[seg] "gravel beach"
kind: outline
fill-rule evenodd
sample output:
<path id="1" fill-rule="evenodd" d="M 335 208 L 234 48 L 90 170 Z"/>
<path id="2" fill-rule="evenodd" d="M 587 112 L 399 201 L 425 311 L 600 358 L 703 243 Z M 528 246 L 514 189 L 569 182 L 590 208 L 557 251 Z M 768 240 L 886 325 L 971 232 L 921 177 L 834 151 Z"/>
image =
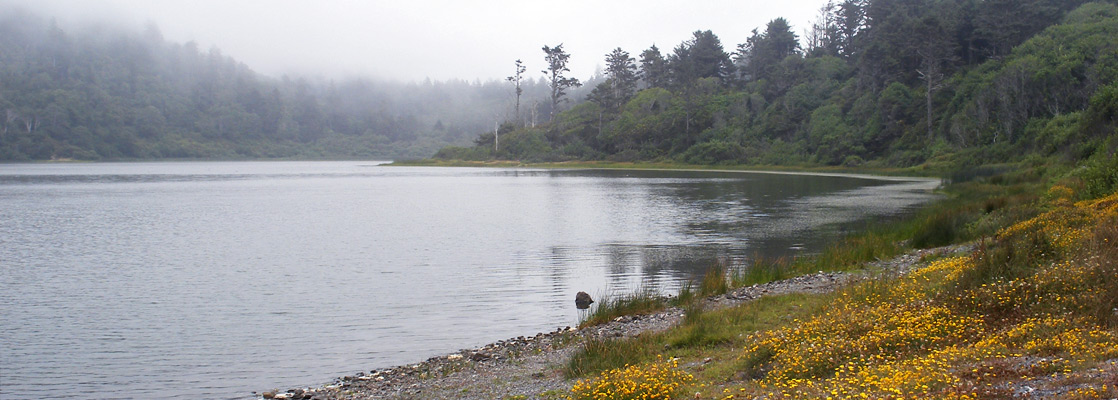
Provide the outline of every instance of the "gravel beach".
<path id="1" fill-rule="evenodd" d="M 561 367 L 586 339 L 632 337 L 648 332 L 662 331 L 679 323 L 684 312 L 681 308 L 673 307 L 654 314 L 619 317 L 607 324 L 581 329 L 563 327 L 551 332 L 513 338 L 412 364 L 373 370 L 339 378 L 332 383 L 320 386 L 253 393 L 261 398 L 345 400 L 356 399 L 554 399 L 567 392 L 573 383 L 562 376 Z M 853 272 L 822 272 L 769 283 L 735 289 L 727 294 L 704 299 L 704 309 L 714 309 L 735 306 L 764 296 L 794 293 L 824 293 L 859 280 L 870 279 L 881 275 L 903 274 L 917 267 L 926 257 L 968 251 L 974 245 L 958 245 L 934 249 L 913 251 L 891 259 L 871 263 L 867 269 Z"/>

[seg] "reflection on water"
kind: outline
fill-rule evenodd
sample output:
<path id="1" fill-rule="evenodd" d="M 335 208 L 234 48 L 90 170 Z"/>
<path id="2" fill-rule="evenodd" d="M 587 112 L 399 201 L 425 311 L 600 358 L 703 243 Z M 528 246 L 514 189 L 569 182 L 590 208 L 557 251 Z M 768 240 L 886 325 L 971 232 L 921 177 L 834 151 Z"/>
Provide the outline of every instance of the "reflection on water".
<path id="1" fill-rule="evenodd" d="M 868 221 L 895 216 L 928 199 L 937 182 L 756 173 L 373 167 L 368 163 L 324 162 L 250 162 L 242 163 L 180 163 L 0 165 L 0 316 L 1 398 L 182 398 L 243 397 L 253 390 L 326 382 L 337 375 L 410 362 L 497 340 L 575 324 L 574 292 L 597 294 L 645 287 L 670 292 L 716 263 L 739 265 L 756 256 L 777 257 L 816 252 L 844 231 L 857 230 Z"/>

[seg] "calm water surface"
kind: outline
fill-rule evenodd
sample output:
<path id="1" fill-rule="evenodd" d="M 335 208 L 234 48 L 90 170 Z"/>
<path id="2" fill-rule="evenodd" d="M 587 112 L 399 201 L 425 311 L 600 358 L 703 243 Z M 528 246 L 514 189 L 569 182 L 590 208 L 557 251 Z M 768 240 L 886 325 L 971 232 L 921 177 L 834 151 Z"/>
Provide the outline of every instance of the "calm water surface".
<path id="1" fill-rule="evenodd" d="M 939 182 L 748 173 L 379 167 L 370 162 L 239 162 L 231 163 L 169 163 L 0 165 L 0 398 L 243 398 L 255 390 L 325 383 L 341 375 L 420 360 L 493 341 L 577 324 L 574 292 L 597 294 L 646 286 L 670 293 L 718 260 L 738 265 L 757 255 L 780 256 L 814 252 L 838 236 L 869 221 L 903 214 L 928 199 Z"/>

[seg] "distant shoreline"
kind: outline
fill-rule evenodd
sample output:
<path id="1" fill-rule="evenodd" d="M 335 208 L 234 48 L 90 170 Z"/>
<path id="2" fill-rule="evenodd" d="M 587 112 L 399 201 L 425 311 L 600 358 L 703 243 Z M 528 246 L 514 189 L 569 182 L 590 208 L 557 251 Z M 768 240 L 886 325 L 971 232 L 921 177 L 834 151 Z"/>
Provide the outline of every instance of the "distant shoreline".
<path id="1" fill-rule="evenodd" d="M 522 163 L 514 161 L 466 161 L 456 160 L 448 161 L 425 159 L 426 160 L 394 161 L 382 166 L 403 167 L 465 167 L 488 168 L 526 168 L 559 170 L 674 171 L 712 172 L 719 173 L 746 173 L 792 175 L 854 178 L 893 181 L 934 181 L 942 183 L 945 178 L 937 174 L 923 175 L 915 174 L 910 170 L 836 167 L 795 167 L 752 165 L 730 166 L 714 166 L 668 163 L 626 163 L 604 162 L 564 162 Z"/>

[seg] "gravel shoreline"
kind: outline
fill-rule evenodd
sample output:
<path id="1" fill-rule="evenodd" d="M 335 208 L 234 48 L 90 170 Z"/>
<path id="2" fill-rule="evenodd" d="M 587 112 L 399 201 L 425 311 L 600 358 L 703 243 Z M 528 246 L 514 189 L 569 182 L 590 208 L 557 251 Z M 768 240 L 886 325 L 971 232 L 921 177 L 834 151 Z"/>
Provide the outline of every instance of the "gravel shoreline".
<path id="1" fill-rule="evenodd" d="M 337 400 L 378 399 L 553 399 L 567 392 L 573 383 L 562 376 L 561 367 L 586 339 L 632 337 L 647 332 L 659 332 L 674 326 L 682 319 L 683 310 L 676 306 L 654 314 L 619 317 L 606 324 L 582 329 L 560 328 L 552 332 L 514 338 L 451 354 L 434 357 L 418 363 L 360 373 L 339 378 L 327 385 L 254 393 L 259 399 L 314 399 Z M 859 280 L 872 279 L 880 274 L 905 274 L 930 255 L 952 254 L 972 249 L 974 245 L 957 245 L 933 249 L 913 251 L 891 259 L 869 263 L 869 269 L 850 272 L 821 272 L 779 281 L 739 288 L 725 294 L 704 299 L 704 308 L 711 309 L 730 307 L 765 296 L 793 293 L 824 293 Z"/>

